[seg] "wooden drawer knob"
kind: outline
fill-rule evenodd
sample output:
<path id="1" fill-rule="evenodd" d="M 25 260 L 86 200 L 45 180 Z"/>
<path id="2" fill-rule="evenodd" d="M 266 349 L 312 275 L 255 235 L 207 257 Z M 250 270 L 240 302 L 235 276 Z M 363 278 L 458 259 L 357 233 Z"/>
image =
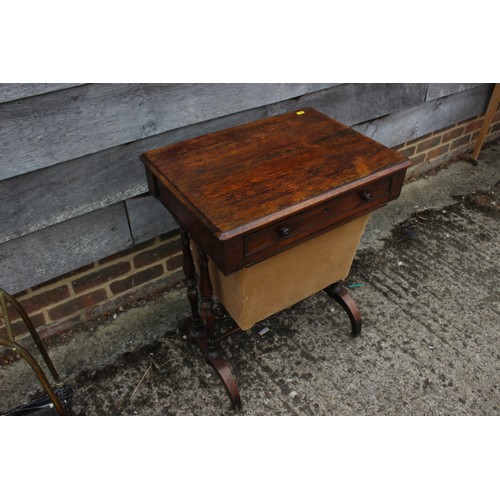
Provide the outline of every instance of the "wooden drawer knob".
<path id="1" fill-rule="evenodd" d="M 290 228 L 284 226 L 280 228 L 279 233 L 281 237 L 285 239 L 291 236 L 291 232 Z"/>
<path id="2" fill-rule="evenodd" d="M 361 197 L 361 198 L 364 202 L 368 202 L 372 200 L 372 196 L 370 192 L 362 192 Z"/>

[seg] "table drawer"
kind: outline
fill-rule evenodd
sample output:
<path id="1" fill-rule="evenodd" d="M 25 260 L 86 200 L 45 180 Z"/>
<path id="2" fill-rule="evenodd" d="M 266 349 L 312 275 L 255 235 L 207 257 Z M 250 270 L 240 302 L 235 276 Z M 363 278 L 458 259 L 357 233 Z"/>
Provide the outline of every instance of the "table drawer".
<path id="1" fill-rule="evenodd" d="M 339 221 L 366 209 L 375 208 L 386 203 L 389 199 L 392 177 L 387 177 L 337 197 L 298 215 L 292 216 L 253 233 L 245 237 L 244 249 L 248 264 L 258 259 L 262 256 L 274 253 L 294 244 L 300 239 L 308 237 L 312 234 L 334 225 Z"/>

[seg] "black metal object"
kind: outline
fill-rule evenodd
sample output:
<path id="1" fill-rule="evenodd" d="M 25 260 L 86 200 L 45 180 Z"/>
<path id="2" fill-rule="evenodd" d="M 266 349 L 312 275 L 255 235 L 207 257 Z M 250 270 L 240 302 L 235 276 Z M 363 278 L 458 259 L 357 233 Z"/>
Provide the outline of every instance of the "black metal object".
<path id="1" fill-rule="evenodd" d="M 58 413 L 56 408 L 50 397 L 47 394 L 42 397 L 32 401 L 24 405 L 18 406 L 2 414 L 2 416 L 34 416 L 57 415 Z M 63 384 L 62 386 L 54 388 L 54 392 L 61 403 L 64 410 L 64 415 L 72 415 L 71 402 L 74 390 L 67 384 Z"/>

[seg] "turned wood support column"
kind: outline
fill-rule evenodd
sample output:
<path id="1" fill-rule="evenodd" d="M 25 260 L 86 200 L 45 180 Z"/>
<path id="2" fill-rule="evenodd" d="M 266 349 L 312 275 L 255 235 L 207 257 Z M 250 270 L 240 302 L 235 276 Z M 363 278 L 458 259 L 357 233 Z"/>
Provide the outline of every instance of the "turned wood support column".
<path id="1" fill-rule="evenodd" d="M 208 258 L 206 253 L 199 249 L 200 280 L 200 291 L 202 296 L 201 311 L 202 318 L 205 324 L 206 330 L 208 351 L 215 350 L 214 338 L 215 324 L 215 314 L 213 308 L 213 291 L 208 266 Z"/>
<path id="2" fill-rule="evenodd" d="M 180 230 L 183 254 L 183 269 L 185 276 L 185 281 L 187 288 L 186 294 L 190 304 L 194 327 L 195 330 L 199 330 L 202 325 L 201 319 L 198 308 L 198 298 L 197 281 L 195 267 L 191 251 L 190 242 L 190 238 L 187 232 L 183 230 Z"/>

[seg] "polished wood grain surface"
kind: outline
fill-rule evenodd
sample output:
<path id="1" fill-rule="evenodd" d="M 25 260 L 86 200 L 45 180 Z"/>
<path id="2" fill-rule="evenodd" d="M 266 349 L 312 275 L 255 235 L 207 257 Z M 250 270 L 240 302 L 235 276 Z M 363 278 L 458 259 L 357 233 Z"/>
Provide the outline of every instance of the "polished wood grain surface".
<path id="1" fill-rule="evenodd" d="M 226 275 L 254 264 L 374 210 L 399 196 L 409 161 L 401 155 L 319 112 L 311 108 L 301 110 L 212 133 L 146 152 L 141 157 L 146 167 L 149 189 L 170 211 L 178 222 Z"/>
<path id="2" fill-rule="evenodd" d="M 318 197 L 383 169 L 406 162 L 402 156 L 340 123 L 310 108 L 306 108 L 302 113 L 293 112 L 225 130 L 144 153 L 143 158 L 160 179 L 180 194 L 187 205 L 200 212 L 217 233 L 236 233 L 238 228 L 245 230 L 250 224 L 299 204 L 314 203 Z"/>

